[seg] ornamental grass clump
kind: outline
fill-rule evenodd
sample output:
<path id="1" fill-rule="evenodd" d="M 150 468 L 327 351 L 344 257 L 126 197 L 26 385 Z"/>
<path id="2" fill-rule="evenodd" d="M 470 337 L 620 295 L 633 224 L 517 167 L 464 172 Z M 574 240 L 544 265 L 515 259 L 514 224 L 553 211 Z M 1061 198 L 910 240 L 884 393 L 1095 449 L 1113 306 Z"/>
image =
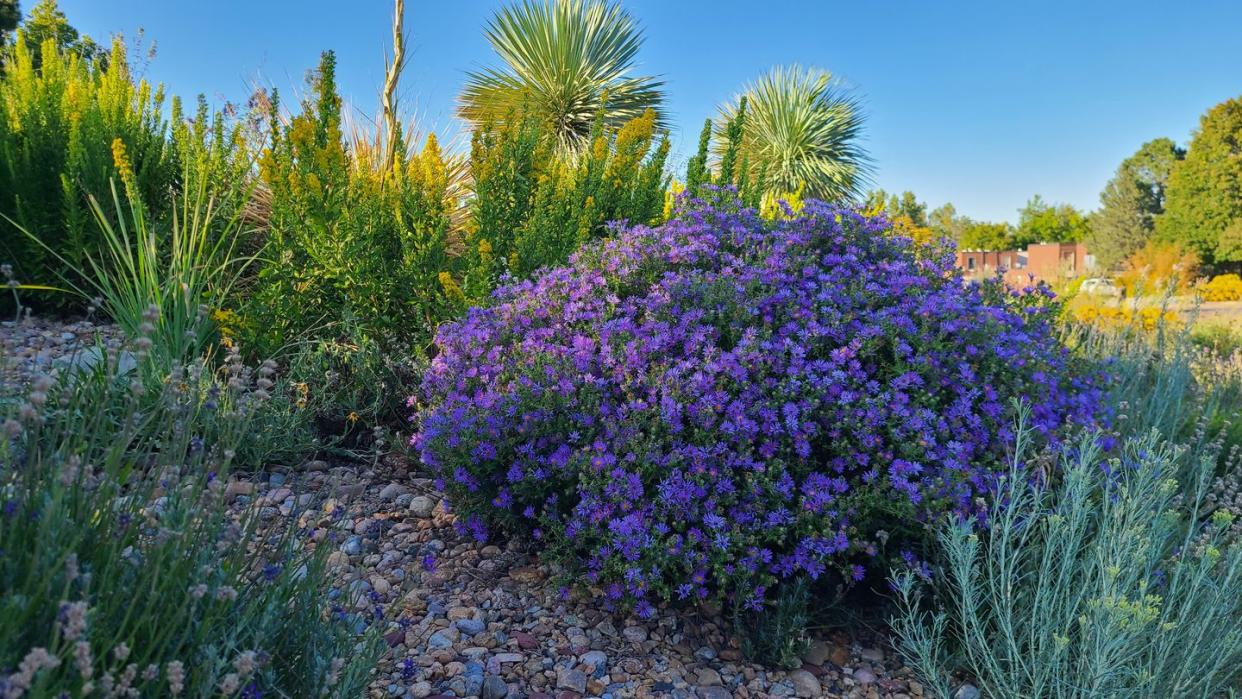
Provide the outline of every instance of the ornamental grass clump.
<path id="1" fill-rule="evenodd" d="M 952 258 L 886 233 L 886 221 L 810 200 L 799 215 L 766 222 L 727 192 L 704 190 L 709 200 L 685 199 L 669 224 L 616 230 L 613 238 L 581 249 L 567 265 L 499 290 L 491 307 L 472 309 L 464 320 L 440 327 L 436 353 L 411 404 L 418 409 L 412 442 L 426 465 L 437 472 L 462 525 L 481 539 L 493 529 L 534 539 L 613 603 L 648 617 L 658 603 L 722 598 L 739 608 L 764 609 L 784 583 L 800 579 L 847 587 L 924 530 L 939 513 L 978 516 L 981 497 L 993 488 L 1012 429 L 1011 397 L 1027 396 L 1040 439 L 1052 440 L 1068 425 L 1095 421 L 1099 390 L 1093 377 L 1075 375 L 1053 329 L 1055 314 L 1044 293 L 1012 293 L 998 283 L 965 284 L 953 269 Z"/>

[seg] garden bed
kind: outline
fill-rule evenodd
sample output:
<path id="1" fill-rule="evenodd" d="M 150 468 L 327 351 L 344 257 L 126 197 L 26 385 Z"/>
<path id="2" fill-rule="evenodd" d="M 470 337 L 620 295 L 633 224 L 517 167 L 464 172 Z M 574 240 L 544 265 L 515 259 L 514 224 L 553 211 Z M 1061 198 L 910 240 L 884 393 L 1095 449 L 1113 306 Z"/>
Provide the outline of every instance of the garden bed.
<path id="1" fill-rule="evenodd" d="M 791 672 L 743 662 L 726 620 L 717 615 L 661 612 L 647 620 L 607 613 L 588 592 L 574 592 L 566 598 L 537 558 L 517 545 L 501 546 L 458 534 L 431 481 L 396 457 L 367 468 L 311 462 L 304 472 L 266 474 L 256 480 L 229 483 L 237 504 L 264 507 L 269 521 L 296 519 L 335 533 L 337 550 L 328 558 L 337 580 L 332 595 L 344 610 L 371 615 L 377 608 L 387 623 L 386 640 L 392 652 L 381 661 L 371 685 L 373 695 L 395 697 L 462 696 L 505 697 L 703 697 L 919 697 L 922 689 L 873 633 L 861 629 L 856 635 L 837 633 L 812 641 L 801 669 Z"/>

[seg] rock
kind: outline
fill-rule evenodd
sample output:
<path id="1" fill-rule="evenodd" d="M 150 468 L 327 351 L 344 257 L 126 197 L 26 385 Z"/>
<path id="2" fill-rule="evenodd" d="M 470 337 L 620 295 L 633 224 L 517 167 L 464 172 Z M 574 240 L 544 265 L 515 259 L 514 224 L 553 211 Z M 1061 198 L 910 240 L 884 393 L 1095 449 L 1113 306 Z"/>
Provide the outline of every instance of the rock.
<path id="1" fill-rule="evenodd" d="M 362 554 L 363 546 L 362 536 L 354 535 L 347 538 L 340 548 L 343 553 L 350 556 L 356 556 Z"/>
<path id="2" fill-rule="evenodd" d="M 517 642 L 520 649 L 525 650 L 533 650 L 539 647 L 539 644 L 536 638 L 530 634 L 522 631 L 514 631 L 512 635 Z"/>
<path id="3" fill-rule="evenodd" d="M 479 620 L 466 618 L 468 619 L 460 619 L 455 621 L 456 628 L 464 634 L 468 636 L 474 636 L 482 632 L 486 629 L 486 624 Z"/>
<path id="4" fill-rule="evenodd" d="M 225 491 L 225 498 L 231 501 L 242 495 L 248 496 L 253 494 L 255 490 L 255 484 L 249 481 L 235 480 L 231 480 L 226 484 Z"/>
<path id="5" fill-rule="evenodd" d="M 696 682 L 698 685 L 710 687 L 723 685 L 723 681 L 718 671 L 708 667 L 698 669 L 696 676 Z"/>
<path id="6" fill-rule="evenodd" d="M 959 687 L 954 694 L 954 699 L 980 699 L 981 693 L 979 689 L 972 684 L 966 683 Z"/>
<path id="7" fill-rule="evenodd" d="M 427 518 L 431 517 L 436 504 L 433 499 L 424 495 L 420 495 L 413 498 L 410 502 L 408 509 L 411 514 L 419 518 Z"/>
<path id="8" fill-rule="evenodd" d="M 839 645 L 834 645 L 829 656 L 829 660 L 834 664 L 842 668 L 846 667 L 851 662 L 851 655 L 849 651 L 846 647 Z"/>
<path id="9" fill-rule="evenodd" d="M 709 662 L 713 660 L 717 657 L 717 653 L 715 649 L 707 646 L 703 646 L 694 651 L 694 657 L 703 662 Z"/>
<path id="10" fill-rule="evenodd" d="M 333 551 L 328 557 L 326 562 L 329 569 L 348 566 L 349 562 L 348 555 L 343 552 L 338 550 L 339 551 Z"/>
<path id="11" fill-rule="evenodd" d="M 391 590 L 391 584 L 384 577 L 377 575 L 370 576 L 370 583 L 375 592 L 382 596 L 387 597 Z"/>
<path id="12" fill-rule="evenodd" d="M 710 687 L 697 687 L 695 692 L 699 699 L 731 699 L 734 695 L 723 687 L 715 686 Z"/>
<path id="13" fill-rule="evenodd" d="M 860 667 L 854 671 L 852 676 L 858 683 L 865 684 L 870 684 L 875 682 L 877 678 L 873 671 L 866 667 Z"/>
<path id="14" fill-rule="evenodd" d="M 446 649 L 452 647 L 455 641 L 448 629 L 435 632 L 428 638 L 427 645 L 429 649 Z"/>
<path id="15" fill-rule="evenodd" d="M 585 692 L 587 687 L 588 679 L 587 675 L 580 671 L 573 669 L 561 669 L 557 675 L 557 688 L 577 692 L 580 694 Z"/>
<path id="16" fill-rule="evenodd" d="M 622 636 L 632 643 L 641 643 L 647 640 L 648 634 L 646 629 L 641 626 L 627 626 L 622 631 Z"/>
<path id="17" fill-rule="evenodd" d="M 540 582 L 543 578 L 543 574 L 537 567 L 531 566 L 525 566 L 523 567 L 513 568 L 508 571 L 509 578 L 517 582 L 527 584 L 532 584 Z"/>
<path id="18" fill-rule="evenodd" d="M 796 695 L 801 698 L 809 698 L 820 697 L 822 694 L 822 690 L 819 680 L 809 672 L 802 670 L 795 670 L 789 673 L 789 679 L 793 686 Z"/>
<path id="19" fill-rule="evenodd" d="M 391 482 L 378 492 L 378 497 L 382 500 L 386 502 L 394 501 L 400 495 L 405 492 L 405 487 L 400 484 L 393 482 Z"/>
<path id="20" fill-rule="evenodd" d="M 579 655 L 579 661 L 584 664 L 591 666 L 597 675 L 601 675 L 606 671 L 608 660 L 607 654 L 602 651 L 594 650 Z"/>
<path id="21" fill-rule="evenodd" d="M 101 348 L 96 346 L 69 355 L 56 358 L 53 362 L 54 366 L 63 369 L 68 373 L 77 372 L 90 372 L 105 356 Z M 134 371 L 138 364 L 134 355 L 127 351 L 121 351 L 116 358 L 116 375 L 122 376 Z"/>
<path id="22" fill-rule="evenodd" d="M 884 658 L 884 654 L 882 650 L 875 648 L 864 648 L 859 652 L 859 656 L 863 659 L 869 662 L 874 663 L 882 662 Z"/>
<path id="23" fill-rule="evenodd" d="M 432 691 L 432 687 L 430 683 L 425 681 L 420 681 L 410 686 L 408 690 L 408 695 L 413 699 L 424 699 L 430 696 Z"/>
<path id="24" fill-rule="evenodd" d="M 814 665 L 822 665 L 830 659 L 832 648 L 829 644 L 823 641 L 815 641 L 809 645 L 806 651 L 802 654 L 801 659 L 805 662 Z"/>
<path id="25" fill-rule="evenodd" d="M 504 680 L 495 675 L 488 675 L 484 681 L 482 688 L 481 695 L 481 699 L 503 699 L 509 694 L 509 689 Z"/>

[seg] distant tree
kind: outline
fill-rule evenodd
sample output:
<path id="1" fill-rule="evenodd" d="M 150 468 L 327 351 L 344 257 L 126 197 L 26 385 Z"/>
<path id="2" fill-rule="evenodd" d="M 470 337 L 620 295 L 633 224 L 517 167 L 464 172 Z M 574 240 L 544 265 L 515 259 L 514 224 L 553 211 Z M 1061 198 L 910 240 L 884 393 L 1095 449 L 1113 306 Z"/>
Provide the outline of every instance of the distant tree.
<path id="1" fill-rule="evenodd" d="M 43 44 L 49 40 L 54 41 L 57 48 L 63 52 L 76 53 L 88 61 L 107 60 L 108 50 L 96 43 L 90 36 L 80 34 L 68 21 L 55 0 L 40 0 L 21 26 L 21 37 L 30 50 L 35 68 L 41 66 Z"/>
<path id="2" fill-rule="evenodd" d="M 1177 162 L 1185 156 L 1185 152 L 1167 138 L 1160 138 L 1146 143 L 1133 155 L 1122 162 L 1100 196 L 1101 208 L 1091 218 L 1090 232 L 1085 240 L 1090 251 L 1104 269 L 1114 269 L 1145 245 L 1154 234 L 1156 218 L 1164 211 L 1165 192 L 1171 172 Z"/>
<path id="3" fill-rule="evenodd" d="M 963 226 L 958 248 L 966 250 L 1004 250 L 1016 247 L 1014 243 L 1014 230 L 1009 224 L 988 222 L 967 221 Z"/>
<path id="4" fill-rule="evenodd" d="M 1182 244 L 1196 250 L 1206 264 L 1242 262 L 1242 246 L 1233 234 L 1234 227 L 1242 217 L 1242 96 L 1218 104 L 1201 117 L 1199 129 L 1194 134 L 1185 157 L 1173 167 L 1165 193 L 1164 212 L 1156 222 L 1157 240 Z M 1223 235 L 1227 229 L 1232 233 L 1228 236 Z"/>
<path id="5" fill-rule="evenodd" d="M 1072 206 L 1067 204 L 1053 205 L 1046 203 L 1038 193 L 1019 212 L 1020 218 L 1013 240 L 1014 246 L 1020 248 L 1032 243 L 1049 242 L 1077 242 L 1084 239 L 1088 231 L 1087 217 Z"/>
<path id="6" fill-rule="evenodd" d="M 924 228 L 928 227 L 927 210 L 926 204 L 919 202 L 912 191 L 904 191 L 900 196 L 894 195 L 889 199 L 888 210 L 893 217 L 907 217 L 913 225 Z"/>
<path id="7" fill-rule="evenodd" d="M 955 207 L 950 203 L 946 203 L 929 213 L 928 224 L 938 238 L 947 238 L 960 243 L 964 231 L 971 222 L 968 218 L 958 215 Z"/>
<path id="8" fill-rule="evenodd" d="M 8 45 L 14 32 L 21 20 L 21 14 L 19 0 L 0 0 L 0 45 Z"/>

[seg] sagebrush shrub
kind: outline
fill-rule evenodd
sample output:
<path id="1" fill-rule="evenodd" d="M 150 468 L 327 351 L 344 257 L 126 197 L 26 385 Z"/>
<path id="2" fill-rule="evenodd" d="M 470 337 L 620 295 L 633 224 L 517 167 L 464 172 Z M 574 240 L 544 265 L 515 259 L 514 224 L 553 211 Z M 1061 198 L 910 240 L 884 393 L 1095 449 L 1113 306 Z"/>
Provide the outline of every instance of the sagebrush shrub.
<path id="1" fill-rule="evenodd" d="M 1239 540 L 1236 457 L 1226 461 L 1226 478 L 1216 479 L 1220 440 L 1192 449 L 1171 446 L 1155 430 L 1129 440 L 1111 455 L 1101 453 L 1092 435 L 1063 454 L 1057 480 L 1050 484 L 1028 461 L 1038 453 L 1020 436 L 1011 468 L 993 493 L 989 526 L 982 530 L 966 519 L 944 526 L 939 536 L 944 568 L 932 578 L 940 609 L 927 612 L 921 605 L 916 575 L 903 571 L 893 580 L 901 606 L 892 624 L 904 659 L 939 696 L 948 696 L 947 679 L 961 670 L 969 674 L 987 696 L 1068 699 L 1096 697 L 1215 697 L 1236 686 L 1242 661 L 1242 544 Z"/>
<path id="2" fill-rule="evenodd" d="M 85 696 L 97 694 L 144 696 L 359 696 L 383 647 L 375 620 L 334 609 L 329 599 L 328 546 L 313 546 L 314 538 L 292 518 L 261 525 L 259 506 L 230 507 L 225 482 L 253 442 L 271 438 L 270 404 L 283 399 L 275 393 L 275 365 L 267 363 L 252 371 L 232 352 L 217 371 L 203 359 L 166 370 L 162 381 L 144 382 L 155 370 L 145 365 L 166 353 L 152 353 L 127 372 L 121 353 L 110 350 L 93 364 L 54 379 L 39 376 L 25 394 L 0 396 L 0 682 L 5 697 Z"/>
<path id="3" fill-rule="evenodd" d="M 856 581 L 880 554 L 877 532 L 884 528 L 889 551 L 918 534 L 924 520 L 938 513 L 978 514 L 979 497 L 990 491 L 1011 429 L 1010 398 L 1028 396 L 1040 435 L 1050 439 L 1070 422 L 1092 422 L 1100 392 L 1091 377 L 1075 377 L 1051 327 L 1055 314 L 1042 294 L 1019 295 L 996 284 L 963 284 L 947 254 L 923 254 L 907 239 L 884 234 L 885 222 L 818 202 L 807 202 L 801 215 L 768 223 L 726 194 L 713 201 L 686 200 L 676 219 L 658 228 L 633 227 L 577 253 L 568 265 L 500 290 L 492 307 L 472 309 L 464 320 L 440 328 L 436 351 L 417 397 L 415 448 L 438 475 L 464 525 L 482 538 L 490 527 L 533 537 L 616 603 L 631 604 L 645 616 L 656 602 L 733 594 L 736 602 L 762 608 L 773 585 L 796 577 Z"/>

